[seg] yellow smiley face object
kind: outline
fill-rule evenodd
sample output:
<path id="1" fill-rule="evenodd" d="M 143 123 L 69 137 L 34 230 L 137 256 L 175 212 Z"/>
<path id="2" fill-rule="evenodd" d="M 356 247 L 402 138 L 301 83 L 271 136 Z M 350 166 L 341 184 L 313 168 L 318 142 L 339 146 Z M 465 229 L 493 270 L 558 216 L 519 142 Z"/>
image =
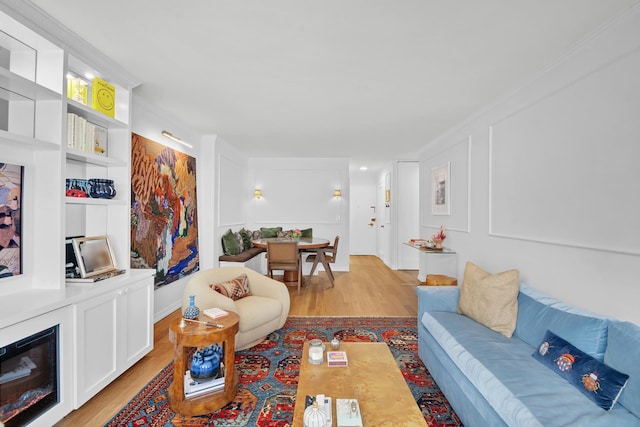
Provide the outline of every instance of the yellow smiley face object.
<path id="1" fill-rule="evenodd" d="M 112 110 L 114 106 L 114 100 L 113 96 L 111 92 L 105 89 L 99 89 L 98 93 L 97 94 L 97 100 L 101 107 L 106 110 Z"/>
<path id="2" fill-rule="evenodd" d="M 92 80 L 92 86 L 91 107 L 100 112 L 114 118 L 116 93 L 115 86 L 97 77 Z"/>

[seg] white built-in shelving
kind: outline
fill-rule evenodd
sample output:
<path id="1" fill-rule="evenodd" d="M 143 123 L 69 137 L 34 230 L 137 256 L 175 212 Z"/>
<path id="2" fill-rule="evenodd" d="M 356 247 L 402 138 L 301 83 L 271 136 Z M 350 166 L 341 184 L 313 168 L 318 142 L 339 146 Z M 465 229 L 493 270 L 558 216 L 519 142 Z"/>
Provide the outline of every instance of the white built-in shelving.
<path id="1" fill-rule="evenodd" d="M 128 207 L 130 200 L 130 169 L 128 161 L 130 157 L 130 88 L 127 83 L 121 83 L 113 72 L 104 72 L 73 55 L 67 54 L 68 72 L 78 76 L 90 75 L 104 79 L 115 86 L 116 92 L 114 117 L 110 117 L 86 105 L 65 97 L 65 113 L 73 113 L 92 123 L 107 129 L 107 151 L 105 156 L 89 153 L 65 146 L 65 178 L 78 178 L 83 179 L 100 178 L 113 179 L 117 195 L 112 199 L 73 198 L 65 197 L 65 236 L 86 236 L 105 235 L 109 236 L 118 265 L 122 268 L 129 268 L 129 218 Z"/>
<path id="2" fill-rule="evenodd" d="M 50 425 L 84 402 L 147 353 L 153 347 L 153 270 L 137 270 L 87 286 L 67 286 L 64 276 L 65 252 L 65 236 L 109 235 L 119 269 L 129 269 L 130 203 L 130 124 L 131 91 L 138 84 L 130 75 L 27 1 L 0 0 L 0 95 L 0 162 L 24 165 L 21 207 L 23 273 L 17 276 L 0 279 L 0 347 L 9 344 L 33 323 L 52 322 L 60 325 L 60 403 L 30 425 Z M 116 89 L 115 114 L 113 118 L 66 97 L 67 72 L 82 76 L 88 72 L 114 85 Z M 73 113 L 107 130 L 107 153 L 103 156 L 67 147 L 67 113 Z M 66 178 L 105 178 L 114 180 L 117 195 L 112 199 L 71 198 L 65 196 Z M 95 382 L 96 367 L 112 367 L 107 376 Z"/>

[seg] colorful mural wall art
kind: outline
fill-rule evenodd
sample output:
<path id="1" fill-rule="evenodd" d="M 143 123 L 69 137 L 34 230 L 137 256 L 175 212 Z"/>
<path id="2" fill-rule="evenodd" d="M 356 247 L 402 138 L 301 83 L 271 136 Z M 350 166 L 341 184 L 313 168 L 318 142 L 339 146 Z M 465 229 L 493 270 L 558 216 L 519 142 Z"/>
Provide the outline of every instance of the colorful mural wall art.
<path id="1" fill-rule="evenodd" d="M 199 270 L 198 230 L 196 192 L 196 159 L 136 134 L 132 132 L 131 201 L 131 268 L 151 268 L 156 270 L 155 283 L 156 288 L 168 284 Z"/>

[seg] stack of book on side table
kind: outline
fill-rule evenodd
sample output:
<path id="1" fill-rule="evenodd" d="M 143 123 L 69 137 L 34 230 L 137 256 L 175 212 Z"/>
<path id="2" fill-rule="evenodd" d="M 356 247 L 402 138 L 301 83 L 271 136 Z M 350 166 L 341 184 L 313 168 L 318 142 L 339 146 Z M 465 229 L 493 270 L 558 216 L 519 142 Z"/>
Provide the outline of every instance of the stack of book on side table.
<path id="1" fill-rule="evenodd" d="M 220 371 L 223 376 L 207 380 L 195 380 L 191 378 L 190 370 L 186 371 L 184 375 L 184 393 L 186 398 L 191 398 L 199 396 L 203 394 L 209 393 L 224 389 L 225 384 L 224 369 L 222 362 L 221 363 Z"/>

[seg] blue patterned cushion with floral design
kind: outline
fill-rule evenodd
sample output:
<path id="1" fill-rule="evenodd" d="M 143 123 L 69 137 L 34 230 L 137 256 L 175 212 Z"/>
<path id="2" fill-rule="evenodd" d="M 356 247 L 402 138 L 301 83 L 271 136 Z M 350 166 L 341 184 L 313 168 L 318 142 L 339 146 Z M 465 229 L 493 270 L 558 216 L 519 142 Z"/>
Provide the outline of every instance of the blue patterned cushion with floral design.
<path id="1" fill-rule="evenodd" d="M 628 380 L 629 376 L 618 371 L 597 360 L 556 335 L 548 329 L 541 343 L 532 356 L 568 381 L 599 406 L 608 411 L 614 407 Z"/>

